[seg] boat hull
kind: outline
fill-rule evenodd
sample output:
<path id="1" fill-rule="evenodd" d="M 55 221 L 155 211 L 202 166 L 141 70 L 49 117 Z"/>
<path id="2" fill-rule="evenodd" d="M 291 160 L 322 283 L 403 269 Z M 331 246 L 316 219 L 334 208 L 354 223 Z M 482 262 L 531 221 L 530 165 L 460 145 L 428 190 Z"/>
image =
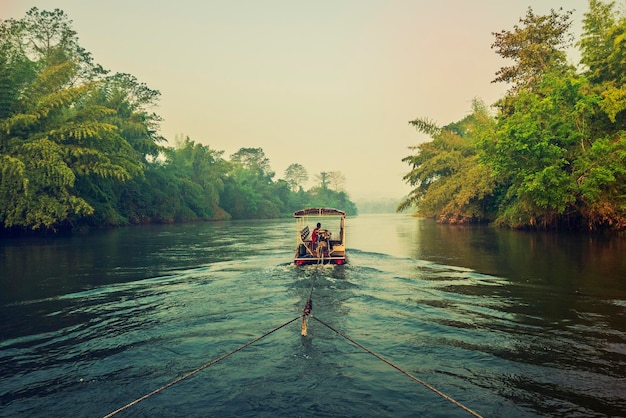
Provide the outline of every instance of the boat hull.
<path id="1" fill-rule="evenodd" d="M 347 257 L 325 257 L 321 258 L 315 257 L 296 257 L 294 260 L 294 264 L 299 265 L 327 264 L 342 265 L 347 263 Z"/>

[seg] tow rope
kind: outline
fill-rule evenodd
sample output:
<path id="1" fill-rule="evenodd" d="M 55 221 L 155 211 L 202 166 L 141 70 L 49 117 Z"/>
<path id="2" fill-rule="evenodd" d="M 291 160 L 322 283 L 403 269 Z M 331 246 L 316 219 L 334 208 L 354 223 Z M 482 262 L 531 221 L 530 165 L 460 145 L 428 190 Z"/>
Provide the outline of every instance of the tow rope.
<path id="1" fill-rule="evenodd" d="M 235 353 L 255 343 L 273 333 L 283 328 L 299 319 L 301 315 L 291 320 L 254 339 L 230 352 L 201 366 L 190 372 L 147 394 L 106 415 L 103 418 L 110 418 L 142 401 L 147 399 L 182 381 L 215 364 L 225 359 Z"/>
<path id="2" fill-rule="evenodd" d="M 482 418 L 482 416 L 476 412 L 459 402 L 442 392 L 438 390 L 431 385 L 408 372 L 376 353 L 349 337 L 334 328 L 316 317 L 312 318 L 348 341 L 392 367 L 435 393 L 456 406 L 476 417 Z"/>
<path id="3" fill-rule="evenodd" d="M 311 299 L 310 297 L 307 301 L 302 314 L 302 318 L 301 335 L 306 337 L 307 333 L 307 319 L 310 314 L 311 314 L 313 308 Z"/>
<path id="4" fill-rule="evenodd" d="M 314 278 L 312 278 L 309 296 L 302 313 L 302 320 L 301 335 L 306 337 L 307 333 L 307 320 L 309 315 L 311 315 L 313 307 L 312 300 L 312 295 L 314 287 Z"/>

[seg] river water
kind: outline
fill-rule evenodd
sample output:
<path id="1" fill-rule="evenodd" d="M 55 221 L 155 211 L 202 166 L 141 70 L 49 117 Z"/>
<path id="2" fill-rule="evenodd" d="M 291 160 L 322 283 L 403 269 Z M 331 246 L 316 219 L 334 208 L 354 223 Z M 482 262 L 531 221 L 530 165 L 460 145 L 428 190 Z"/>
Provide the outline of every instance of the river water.
<path id="1" fill-rule="evenodd" d="M 201 371 L 118 413 L 118 417 L 277 417 L 463 417 L 472 415 L 451 401 L 455 400 L 479 415 L 493 417 L 574 416 L 626 416 L 626 240 L 577 234 L 528 233 L 480 227 L 443 226 L 404 215 L 364 215 L 347 219 L 348 265 L 296 267 L 291 263 L 296 232 L 292 220 L 226 222 L 134 227 L 64 237 L 0 240 L 0 416 L 49 417 L 102 417 L 204 366 Z M 308 335 L 302 338 L 300 314 L 310 294 L 313 302 L 313 317 L 308 319 Z M 377 354 L 410 375 L 405 375 L 370 353 Z M 421 381 L 442 392 L 449 400 L 422 385 Z M 235 352 L 258 337 L 263 338 Z"/>

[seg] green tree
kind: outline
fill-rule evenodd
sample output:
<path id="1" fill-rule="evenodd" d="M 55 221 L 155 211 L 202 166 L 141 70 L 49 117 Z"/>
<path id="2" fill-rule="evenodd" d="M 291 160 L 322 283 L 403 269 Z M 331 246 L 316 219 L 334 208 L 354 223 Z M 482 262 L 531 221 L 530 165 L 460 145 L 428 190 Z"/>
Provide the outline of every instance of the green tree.
<path id="1" fill-rule="evenodd" d="M 230 157 L 232 162 L 241 165 L 246 170 L 257 172 L 260 176 L 264 176 L 269 178 L 273 178 L 274 174 L 271 170 L 270 161 L 266 156 L 262 148 L 244 148 L 241 148 Z"/>
<path id="2" fill-rule="evenodd" d="M 626 147 L 624 136 L 626 124 L 626 74 L 623 69 L 626 58 L 626 16 L 615 11 L 615 2 L 604 3 L 596 0 L 591 0 L 583 21 L 583 32 L 579 44 L 581 51 L 581 62 L 585 68 L 583 74 L 591 82 L 585 94 L 594 100 L 588 100 L 587 110 L 590 115 L 587 130 L 587 146 L 583 148 L 576 162 L 574 173 L 579 190 L 578 201 L 579 209 L 585 226 L 591 230 L 601 226 L 619 229 L 626 228 L 626 186 L 624 151 Z"/>
<path id="3" fill-rule="evenodd" d="M 274 192 L 273 173 L 269 164 L 269 160 L 261 148 L 242 148 L 235 153 L 231 155 L 230 169 L 225 179 L 224 191 L 221 196 L 222 207 L 235 219 L 252 218 L 265 219 L 279 217 L 284 203 Z"/>
<path id="4" fill-rule="evenodd" d="M 581 62 L 586 68 L 585 74 L 594 85 L 594 90 L 602 99 L 599 103 L 600 110 L 608 117 L 608 121 L 596 120 L 603 130 L 622 129 L 626 121 L 626 73 L 623 66 L 626 61 L 626 17 L 620 17 L 614 10 L 615 2 L 605 3 L 595 0 L 589 0 L 589 10 L 585 15 L 583 23 L 583 34 L 578 44 L 581 49 Z"/>
<path id="5" fill-rule="evenodd" d="M 402 211 L 414 206 L 422 216 L 435 217 L 441 222 L 462 223 L 484 220 L 493 216 L 491 200 L 495 184 L 490 168 L 480 162 L 475 147 L 476 135 L 483 131 L 492 129 L 493 121 L 489 116 L 486 108 L 482 102 L 475 100 L 473 113 L 460 122 L 440 128 L 427 119 L 419 119 L 409 122 L 419 131 L 430 135 L 433 140 L 410 148 L 418 152 L 402 159 L 412 167 L 411 171 L 404 176 L 404 180 L 410 185 L 415 187 L 404 201 L 398 206 L 397 211 Z"/>
<path id="6" fill-rule="evenodd" d="M 2 104 L 0 123 L 1 170 L 3 174 L 0 184 L 0 218 L 5 228 L 55 229 L 71 227 L 94 213 L 95 195 L 107 193 L 113 182 L 121 183 L 141 174 L 144 168 L 139 153 L 121 134 L 120 127 L 114 122 L 116 111 L 100 99 L 105 71 L 93 62 L 91 55 L 78 45 L 76 34 L 71 28 L 71 22 L 62 11 L 42 12 L 33 7 L 21 21 L 9 20 L 0 22 L 0 33 L 4 36 L 0 42 L 0 100 Z M 115 202 L 109 202 L 108 208 L 115 214 Z M 8 89 L 1 86 L 15 81 Z"/>
<path id="7" fill-rule="evenodd" d="M 159 156 L 162 150 L 159 144 L 166 141 L 158 132 L 160 128 L 161 117 L 149 109 L 157 106 L 160 95 L 159 91 L 151 89 L 144 83 L 139 82 L 133 75 L 122 73 L 117 73 L 104 79 L 98 84 L 97 89 L 91 97 L 95 105 L 103 106 L 114 111 L 108 116 L 107 121 L 118 128 L 119 135 L 125 139 L 141 157 L 143 162 L 150 161 Z"/>
<path id="8" fill-rule="evenodd" d="M 556 226 L 560 217 L 575 203 L 575 186 L 571 174 L 578 148 L 584 145 L 584 132 L 577 129 L 576 121 L 584 120 L 584 116 L 576 112 L 576 105 L 582 102 L 581 94 L 586 80 L 577 78 L 573 75 L 544 74 L 540 83 L 534 90 L 522 90 L 518 92 L 513 102 L 513 112 L 498 120 L 494 136 L 482 138 L 482 157 L 491 167 L 496 178 L 506 189 L 506 193 L 501 197 L 498 223 L 515 227 L 534 226 L 545 228 Z"/>
<path id="9" fill-rule="evenodd" d="M 521 83 L 502 100 L 495 134 L 481 137 L 480 156 L 492 169 L 503 191 L 499 196 L 498 224 L 516 227 L 555 228 L 561 225 L 593 229 L 606 226 L 622 228 L 624 224 L 624 197 L 623 152 L 624 148 L 623 131 L 623 96 L 619 71 L 613 71 L 622 51 L 620 21 L 613 18 L 612 6 L 590 0 L 590 11 L 586 14 L 583 38 L 579 43 L 583 49 L 582 61 L 588 68 L 582 76 L 559 60 L 538 68 L 532 83 Z M 554 39 L 551 45 L 562 49 L 557 56 L 563 56 L 565 45 L 556 34 L 563 33 L 567 15 L 557 17 L 554 13 L 544 22 L 558 22 L 545 26 L 544 38 Z M 521 49 L 517 53 L 522 56 L 529 55 Z M 532 44 L 522 47 L 534 51 Z"/>
<path id="10" fill-rule="evenodd" d="M 210 219 L 218 213 L 220 193 L 224 188 L 223 176 L 227 166 L 222 157 L 223 152 L 214 151 L 207 146 L 195 143 L 188 137 L 178 143 L 175 149 L 166 151 L 167 165 L 176 168 L 181 184 L 187 185 L 188 191 L 183 193 L 183 197 L 188 201 L 187 205 L 197 217 Z"/>
<path id="11" fill-rule="evenodd" d="M 596 0 L 589 0 L 589 10 L 585 13 L 583 21 L 583 33 L 580 40 L 577 43 L 581 51 L 581 63 L 587 67 L 586 75 L 590 80 L 599 82 L 614 79 L 612 75 L 607 61 L 610 56 L 614 54 L 614 37 L 612 32 L 614 32 L 616 21 L 614 9 L 615 2 L 606 3 Z"/>
<path id="12" fill-rule="evenodd" d="M 22 176 L 18 178 L 3 177 L 2 181 L 23 185 L 19 189 L 2 188 L 10 194 L 3 196 L 2 216 L 5 227 L 14 226 L 51 229 L 62 227 L 76 216 L 81 217 L 93 213 L 93 208 L 73 191 L 77 176 L 93 175 L 124 180 L 140 173 L 141 165 L 128 156 L 131 149 L 116 132 L 115 127 L 107 123 L 94 121 L 95 116 L 104 116 L 110 111 L 100 107 L 85 106 L 84 98 L 90 93 L 92 87 L 89 83 L 76 87 L 64 87 L 68 79 L 76 74 L 74 62 L 67 62 L 43 68 L 20 99 L 15 111 L 0 122 L 3 147 L 2 171 Z"/>

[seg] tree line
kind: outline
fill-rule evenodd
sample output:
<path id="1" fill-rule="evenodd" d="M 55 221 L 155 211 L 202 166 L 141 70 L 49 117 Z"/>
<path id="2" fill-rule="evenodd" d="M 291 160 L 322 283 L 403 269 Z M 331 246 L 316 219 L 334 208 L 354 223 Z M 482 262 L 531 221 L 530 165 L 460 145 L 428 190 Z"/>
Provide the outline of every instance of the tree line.
<path id="1" fill-rule="evenodd" d="M 305 191 L 303 186 L 309 178 L 306 169 L 297 162 L 289 166 L 283 179 L 276 179 L 262 148 L 242 148 L 225 160 L 221 152 L 187 138 L 178 138 L 174 146 L 167 146 L 165 138 L 159 134 L 160 117 L 152 111 L 161 95 L 128 73 L 112 74 L 94 61 L 91 54 L 80 46 L 71 21 L 62 10 L 47 11 L 31 8 L 23 19 L 0 20 L 0 229 L 5 233 L 31 231 L 65 231 L 83 228 L 145 223 L 280 217 L 306 206 L 333 206 L 355 215 L 357 209 L 343 189 L 344 178 L 340 171 L 319 173 L 319 184 Z"/>
<path id="2" fill-rule="evenodd" d="M 493 112 L 481 100 L 474 100 L 471 113 L 461 120 L 442 127 L 425 117 L 408 122 L 420 132 L 427 134 L 432 140 L 410 148 L 416 152 L 403 159 L 411 168 L 403 179 L 414 188 L 397 209 L 417 208 L 418 213 L 445 223 L 465 223 L 486 222 L 505 227 L 531 229 L 626 230 L 626 17 L 615 10 L 615 3 L 590 0 L 588 10 L 584 15 L 582 34 L 578 40 L 570 33 L 572 11 L 552 10 L 548 15 L 536 15 L 531 8 L 513 29 L 494 33 L 493 50 L 512 64 L 499 69 L 493 82 L 510 85 L 506 94 L 492 106 Z M 580 52 L 580 65 L 568 64 L 566 50 L 575 45 Z"/>

